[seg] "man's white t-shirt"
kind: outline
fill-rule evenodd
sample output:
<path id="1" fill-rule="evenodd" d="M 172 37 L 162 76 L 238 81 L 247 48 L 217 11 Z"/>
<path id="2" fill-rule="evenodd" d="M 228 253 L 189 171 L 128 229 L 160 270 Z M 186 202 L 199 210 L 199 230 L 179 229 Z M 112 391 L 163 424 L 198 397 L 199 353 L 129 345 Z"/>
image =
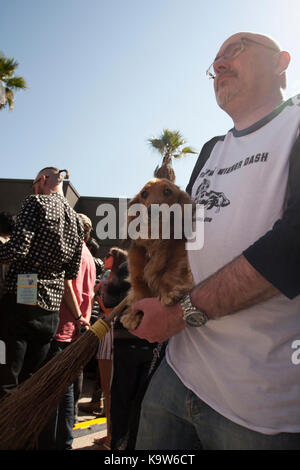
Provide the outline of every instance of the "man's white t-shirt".
<path id="1" fill-rule="evenodd" d="M 290 299 L 281 294 L 264 302 L 216 320 L 209 320 L 205 326 L 198 328 L 188 327 L 170 339 L 166 355 L 167 361 L 185 385 L 215 410 L 232 421 L 253 430 L 267 434 L 275 434 L 279 432 L 300 432 L 300 366 L 295 359 L 295 348 L 300 348 L 300 295 Z M 205 206 L 204 243 L 203 249 L 189 252 L 190 264 L 196 284 L 204 280 L 231 261 L 268 232 L 283 215 L 286 202 L 290 152 L 299 134 L 300 122 L 300 107 L 296 100 L 281 110 L 275 117 L 256 129 L 254 125 L 245 132 L 230 130 L 223 140 L 216 143 L 209 158 L 196 179 L 192 189 L 192 197 L 196 202 Z"/>

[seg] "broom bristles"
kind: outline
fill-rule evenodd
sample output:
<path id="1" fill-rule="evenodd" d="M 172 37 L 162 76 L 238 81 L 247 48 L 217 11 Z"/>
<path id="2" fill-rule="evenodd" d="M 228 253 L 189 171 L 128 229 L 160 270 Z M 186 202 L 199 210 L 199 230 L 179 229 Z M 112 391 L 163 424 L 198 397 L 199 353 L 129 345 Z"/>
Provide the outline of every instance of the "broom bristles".
<path id="1" fill-rule="evenodd" d="M 2 399 L 0 403 L 0 450 L 11 450 L 32 449 L 37 447 L 38 437 L 52 416 L 66 390 L 75 380 L 81 369 L 92 357 L 96 352 L 100 340 L 110 328 L 105 321 L 99 320 L 77 340 L 48 362 L 27 380 L 16 388 L 13 393 Z M 109 322 L 122 311 L 126 304 L 127 297 L 112 311 L 106 321 Z"/>
<path id="2" fill-rule="evenodd" d="M 58 355 L 53 358 L 21 385 L 17 387 L 12 394 L 4 398 L 0 404 L 0 450 L 7 450 L 30 449 L 36 447 L 39 434 L 46 425 L 52 414 L 57 407 L 67 388 L 73 383 L 80 372 L 81 367 L 88 362 L 96 351 L 99 341 L 93 332 L 87 331 L 83 336 L 65 349 Z"/>

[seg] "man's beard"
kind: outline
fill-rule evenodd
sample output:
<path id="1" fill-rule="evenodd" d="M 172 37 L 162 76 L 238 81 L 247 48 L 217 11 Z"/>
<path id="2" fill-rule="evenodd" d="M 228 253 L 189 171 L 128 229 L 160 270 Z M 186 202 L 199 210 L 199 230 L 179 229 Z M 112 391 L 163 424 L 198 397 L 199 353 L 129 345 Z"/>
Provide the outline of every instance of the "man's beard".
<path id="1" fill-rule="evenodd" d="M 230 102 L 239 92 L 239 88 L 236 82 L 231 79 L 229 83 L 223 82 L 219 83 L 217 87 L 217 91 L 215 92 L 218 105 L 223 109 L 227 106 Z M 235 76 L 234 73 L 233 76 Z"/>
<path id="2" fill-rule="evenodd" d="M 236 88 L 232 88 L 227 86 L 224 86 L 216 92 L 216 99 L 218 104 L 222 109 L 226 108 L 226 107 L 238 93 L 240 91 Z"/>

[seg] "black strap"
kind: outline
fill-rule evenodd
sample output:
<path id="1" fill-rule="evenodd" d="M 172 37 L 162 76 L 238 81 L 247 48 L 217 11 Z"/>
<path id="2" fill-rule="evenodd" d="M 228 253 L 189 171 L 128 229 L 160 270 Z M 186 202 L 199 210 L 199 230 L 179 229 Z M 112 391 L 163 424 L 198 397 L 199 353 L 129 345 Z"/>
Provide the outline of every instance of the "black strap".
<path id="1" fill-rule="evenodd" d="M 296 140 L 291 151 L 290 157 L 289 170 L 288 180 L 287 199 L 287 206 L 300 198 L 300 135 Z"/>
<path id="2" fill-rule="evenodd" d="M 216 136 L 206 143 L 203 147 L 200 153 L 194 168 L 191 175 L 190 180 L 186 188 L 186 192 L 190 195 L 191 195 L 192 188 L 195 181 L 198 175 L 208 159 L 216 143 L 220 140 L 224 140 L 225 136 Z"/>

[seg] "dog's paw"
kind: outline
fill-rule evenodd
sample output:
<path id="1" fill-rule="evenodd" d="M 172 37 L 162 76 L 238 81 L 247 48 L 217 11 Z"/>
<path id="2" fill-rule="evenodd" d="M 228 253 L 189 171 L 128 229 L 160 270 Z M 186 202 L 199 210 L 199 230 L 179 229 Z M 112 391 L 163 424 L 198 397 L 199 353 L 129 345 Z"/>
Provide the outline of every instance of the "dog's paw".
<path id="1" fill-rule="evenodd" d="M 181 300 L 181 298 L 189 291 L 182 291 L 181 289 L 177 289 L 170 292 L 166 292 L 161 294 L 160 299 L 161 303 L 166 306 L 170 306 L 175 304 Z"/>
<path id="2" fill-rule="evenodd" d="M 167 306 L 174 305 L 172 304 L 176 303 L 176 298 L 175 298 L 172 296 L 167 294 L 160 296 L 160 300 L 163 305 Z"/>

